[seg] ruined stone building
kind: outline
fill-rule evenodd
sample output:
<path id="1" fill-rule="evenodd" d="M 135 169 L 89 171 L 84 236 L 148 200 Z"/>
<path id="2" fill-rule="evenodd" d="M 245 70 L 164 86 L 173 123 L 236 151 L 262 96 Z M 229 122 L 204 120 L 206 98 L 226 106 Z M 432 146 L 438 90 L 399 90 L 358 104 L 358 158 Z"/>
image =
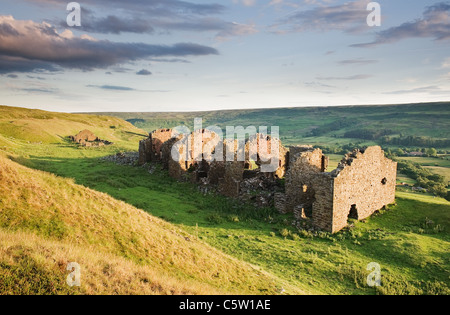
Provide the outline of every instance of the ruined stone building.
<path id="1" fill-rule="evenodd" d="M 347 226 L 349 218 L 360 220 L 368 217 L 376 211 L 395 201 L 395 187 L 397 163 L 386 158 L 381 148 L 377 146 L 356 150 L 346 155 L 335 170 L 327 171 L 328 159 L 321 150 L 308 146 L 297 146 L 285 148 L 279 139 L 274 139 L 270 136 L 259 134 L 252 136 L 245 142 L 237 140 L 228 142 L 221 139 L 213 132 L 206 129 L 198 130 L 187 136 L 171 137 L 172 129 L 161 129 L 151 133 L 149 138 L 140 142 L 139 161 L 141 165 L 150 162 L 160 162 L 173 178 L 215 187 L 218 192 L 226 196 L 236 198 L 249 195 L 250 191 L 260 191 L 266 204 L 273 204 L 281 213 L 293 213 L 298 220 L 308 220 L 314 228 L 334 233 Z M 274 162 L 271 149 L 272 144 L 278 146 L 277 166 L 270 172 L 262 172 L 264 165 Z M 174 152 L 179 154 L 176 160 L 172 158 Z M 232 152 L 233 158 L 226 156 L 227 152 Z M 284 186 L 278 183 L 284 178 Z M 181 142 L 187 146 L 176 146 Z"/>
<path id="2" fill-rule="evenodd" d="M 74 142 L 79 144 L 84 147 L 101 147 L 103 146 L 112 144 L 111 142 L 98 138 L 95 134 L 88 130 L 83 130 L 76 135 L 74 136 L 69 136 L 69 139 Z"/>

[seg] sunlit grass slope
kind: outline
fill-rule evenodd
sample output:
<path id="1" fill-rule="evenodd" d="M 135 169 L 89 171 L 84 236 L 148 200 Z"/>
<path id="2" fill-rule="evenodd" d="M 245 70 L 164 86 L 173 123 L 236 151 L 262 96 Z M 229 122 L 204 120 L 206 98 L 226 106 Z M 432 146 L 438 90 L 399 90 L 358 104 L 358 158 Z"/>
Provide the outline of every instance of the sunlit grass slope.
<path id="1" fill-rule="evenodd" d="M 104 140 L 124 145 L 128 142 L 133 142 L 134 138 L 146 136 L 146 132 L 121 119 L 107 116 L 96 115 L 74 114 L 59 113 L 5 106 L 0 106 L 0 133 L 2 137 L 0 139 L 0 146 L 8 146 L 7 139 L 16 139 L 33 143 L 62 143 L 66 140 L 68 136 L 76 134 L 82 130 L 87 129 L 91 131 L 99 137 Z"/>

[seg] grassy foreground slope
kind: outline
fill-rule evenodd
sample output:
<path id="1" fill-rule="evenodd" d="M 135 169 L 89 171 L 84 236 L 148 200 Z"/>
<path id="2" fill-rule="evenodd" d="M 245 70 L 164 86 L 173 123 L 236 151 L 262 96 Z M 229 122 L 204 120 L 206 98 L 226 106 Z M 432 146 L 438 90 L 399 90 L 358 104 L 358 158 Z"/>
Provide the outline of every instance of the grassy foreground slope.
<path id="1" fill-rule="evenodd" d="M 15 161 L 25 162 L 31 158 L 57 156 L 61 158 L 71 156 L 76 160 L 83 161 L 87 156 L 95 158 L 136 146 L 142 131 L 119 119 L 97 116 L 61 114 L 15 108 L 0 107 L 0 132 L 0 294 L 215 294 L 275 294 L 281 286 L 293 293 L 300 292 L 258 268 L 224 254 L 181 229 L 113 197 L 77 184 L 74 180 L 60 177 L 21 165 Z M 106 140 L 112 140 L 116 144 L 100 149 L 85 149 L 66 142 L 65 137 L 87 128 Z M 82 268 L 81 288 L 70 288 L 66 283 L 66 278 L 69 273 L 66 269 L 68 262 L 77 262 Z"/>
<path id="2" fill-rule="evenodd" d="M 223 254 L 176 227 L 109 196 L 75 184 L 70 180 L 40 171 L 31 170 L 0 155 L 0 293 L 157 293 L 193 294 L 204 293 L 276 293 L 275 280 L 260 270 Z M 75 261 L 82 266 L 82 288 L 74 291 L 65 285 L 67 263 Z"/>

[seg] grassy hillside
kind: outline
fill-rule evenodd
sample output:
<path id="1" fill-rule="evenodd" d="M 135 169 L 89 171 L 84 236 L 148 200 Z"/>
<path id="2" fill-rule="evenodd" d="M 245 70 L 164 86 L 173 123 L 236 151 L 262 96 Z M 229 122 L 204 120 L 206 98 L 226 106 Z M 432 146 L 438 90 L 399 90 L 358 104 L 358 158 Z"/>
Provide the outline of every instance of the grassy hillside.
<path id="1" fill-rule="evenodd" d="M 58 154 L 62 157 L 70 153 L 81 161 L 86 154 L 96 156 L 108 154 L 125 147 L 94 149 L 80 149 L 76 145 L 63 142 L 46 144 L 47 133 L 42 136 L 35 130 L 37 143 L 29 143 L 23 133 L 15 133 L 16 139 L 9 134 L 0 138 L 7 149 L 0 147 L 0 293 L 5 294 L 212 294 L 275 294 L 284 283 L 259 269 L 222 253 L 181 229 L 110 196 L 76 184 L 72 179 L 61 178 L 49 173 L 31 169 L 14 162 L 10 158 L 23 162 L 26 158 Z M 95 124 L 96 119 L 107 121 L 103 128 L 95 126 L 99 134 L 106 133 L 112 120 L 106 118 L 86 117 L 79 121 L 77 116 L 51 114 L 51 118 L 43 119 L 39 127 L 49 131 L 62 122 L 67 130 L 75 130 L 91 123 Z M 75 261 L 82 266 L 82 287 L 70 289 L 64 281 L 69 273 L 66 269 L 67 263 Z M 36 111 L 10 109 L 9 117 L 16 117 L 29 121 L 36 118 Z M 135 127 L 116 120 L 114 132 L 121 128 L 135 133 Z M 128 141 L 112 133 L 120 143 Z M 298 289 L 289 289 L 289 285 L 283 285 L 293 293 L 300 293 Z M 53 124 L 53 119 L 58 120 L 58 124 Z M 137 137 L 132 145 L 136 145 Z"/>
<path id="2" fill-rule="evenodd" d="M 61 176 L 74 178 L 78 183 L 106 193 L 170 222 L 207 243 L 237 258 L 259 266 L 305 292 L 331 294 L 370 294 L 377 293 L 396 294 L 447 293 L 450 286 L 450 254 L 450 203 L 441 198 L 407 193 L 399 193 L 397 204 L 384 214 L 356 224 L 355 228 L 332 235 L 323 232 L 317 235 L 301 233 L 291 226 L 292 218 L 288 215 L 284 216 L 271 209 L 262 209 L 240 204 L 219 196 L 204 195 L 189 183 L 179 183 L 168 177 L 166 172 L 155 167 L 150 175 L 143 167 L 120 166 L 94 159 L 54 159 L 32 159 L 25 161 L 37 167 L 48 170 Z M 386 280 L 385 287 L 378 291 L 365 285 L 366 265 L 372 261 L 380 263 Z M 427 226 L 428 219 L 432 221 L 433 225 Z"/>
<path id="3" fill-rule="evenodd" d="M 34 143 L 65 143 L 69 135 L 75 135 L 82 130 L 87 129 L 91 131 L 100 138 L 123 146 L 135 142 L 137 138 L 141 138 L 146 136 L 146 132 L 135 127 L 131 124 L 120 119 L 109 116 L 56 113 L 38 110 L 33 110 L 0 106 L 0 146 L 10 147 L 12 142 L 8 142 L 8 139 L 14 139 Z"/>
<path id="4" fill-rule="evenodd" d="M 0 278 L 8 280 L 0 282 L 0 292 L 5 293 L 50 293 L 74 293 L 63 284 L 68 273 L 64 269 L 69 261 L 77 261 L 83 268 L 83 285 L 76 293 L 192 293 L 275 293 L 277 284 L 274 279 L 257 269 L 221 253 L 180 229 L 109 196 L 75 184 L 72 180 L 64 179 L 51 174 L 29 169 L 0 156 Z M 33 274 L 27 274 L 31 270 L 46 282 L 55 284 L 42 287 L 37 283 L 33 285 Z M 18 286 L 15 280 L 25 283 L 31 282 L 24 287 Z M 27 278 L 19 280 L 19 274 L 25 274 Z"/>
<path id="5" fill-rule="evenodd" d="M 75 261 L 88 267 L 89 276 L 79 293 L 119 292 L 189 293 L 219 292 L 278 293 L 284 290 L 288 293 L 355 294 L 450 294 L 450 203 L 440 198 L 407 192 L 397 192 L 397 203 L 384 212 L 337 234 L 300 232 L 292 226 L 292 216 L 279 214 L 272 208 L 258 208 L 212 194 L 204 194 L 191 184 L 176 182 L 156 165 L 149 168 L 117 165 L 99 158 L 131 147 L 137 151 L 139 136 L 122 140 L 118 135 L 119 141 L 111 147 L 81 149 L 69 142 L 41 143 L 3 137 L 7 147 L 0 148 L 6 158 L 1 160 L 11 179 L 4 186 L 1 180 L 0 246 L 0 273 L 10 286 L 1 291 L 14 290 L 13 284 L 20 281 L 14 274 L 28 275 L 23 279 L 33 279 L 37 273 L 43 275 L 48 288 L 32 287 L 28 291 L 52 293 L 56 282 L 61 286 L 55 292 L 74 293 L 62 285 L 68 273 L 56 262 Z M 373 288 L 366 286 L 367 266 L 371 262 L 378 262 L 382 269 L 383 287 Z M 155 276 L 142 276 L 158 284 L 167 282 L 171 285 L 146 287 L 144 281 L 136 280 L 127 289 L 121 285 L 143 271 Z M 115 277 L 108 278 L 109 265 L 114 265 Z M 339 159 L 333 156 L 333 163 Z"/>

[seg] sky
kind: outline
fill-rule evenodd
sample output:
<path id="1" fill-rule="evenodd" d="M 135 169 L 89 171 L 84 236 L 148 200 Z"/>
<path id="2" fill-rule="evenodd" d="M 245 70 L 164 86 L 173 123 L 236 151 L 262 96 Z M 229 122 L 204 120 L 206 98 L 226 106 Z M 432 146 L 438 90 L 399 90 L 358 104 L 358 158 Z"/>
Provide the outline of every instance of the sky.
<path id="1" fill-rule="evenodd" d="M 142 112 L 201 111 L 235 109 L 316 106 L 387 104 L 444 101 L 450 101 L 450 2 L 427 0 L 376 0 L 381 10 L 380 25 L 368 25 L 368 15 L 376 13 L 367 9 L 371 1 L 307 0 L 79 0 L 81 26 L 69 26 L 67 20 L 69 13 L 67 0 L 17 0 L 0 2 L 0 104 L 64 112 Z"/>

